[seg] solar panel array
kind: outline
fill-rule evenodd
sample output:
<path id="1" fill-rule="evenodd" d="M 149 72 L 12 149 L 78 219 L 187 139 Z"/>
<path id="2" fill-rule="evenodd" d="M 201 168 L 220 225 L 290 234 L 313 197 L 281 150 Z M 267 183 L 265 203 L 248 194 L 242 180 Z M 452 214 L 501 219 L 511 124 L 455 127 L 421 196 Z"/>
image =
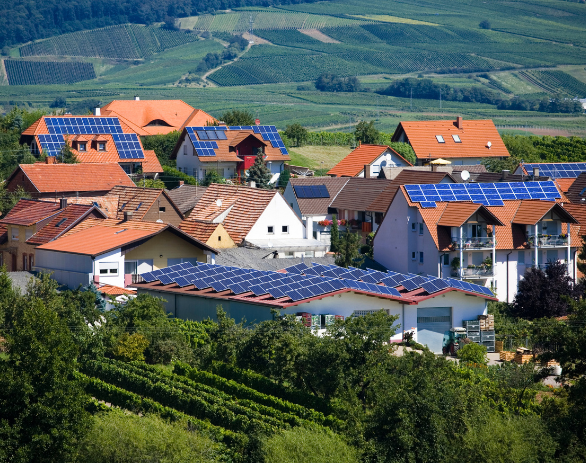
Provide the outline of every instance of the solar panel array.
<path id="1" fill-rule="evenodd" d="M 448 184 L 435 184 L 404 185 L 406 190 L 412 202 L 419 202 L 422 208 L 436 208 L 436 202 L 470 201 L 488 206 L 504 206 L 504 200 L 534 199 L 549 200 L 553 201 L 561 196 L 553 180 L 544 182 L 530 182 L 492 183 Z"/>
<path id="2" fill-rule="evenodd" d="M 305 198 L 309 199 L 318 198 L 329 198 L 330 195 L 325 185 L 321 184 L 321 185 L 293 185 L 297 198 Z"/>
<path id="3" fill-rule="evenodd" d="M 539 168 L 539 176 L 547 176 L 555 179 L 560 178 L 577 178 L 581 173 L 586 172 L 586 163 L 582 162 L 583 163 L 552 163 L 522 164 L 528 174 L 533 174 L 533 168 Z"/>
<path id="4" fill-rule="evenodd" d="M 196 126 L 185 128 L 198 156 L 216 156 L 215 150 L 219 147 L 213 140 L 227 140 L 227 136 L 226 131 L 252 131 L 257 134 L 260 134 L 264 141 L 270 141 L 272 147 L 280 150 L 283 155 L 288 155 L 288 152 L 275 126 L 213 126 L 207 127 Z"/>
<path id="5" fill-rule="evenodd" d="M 210 288 L 217 292 L 230 291 L 235 295 L 251 292 L 256 296 L 269 295 L 275 299 L 287 297 L 295 302 L 345 289 L 357 290 L 381 296 L 406 297 L 395 288 L 401 286 L 409 292 L 422 288 L 430 294 L 449 288 L 456 288 L 490 296 L 494 295 L 487 287 L 451 279 L 443 279 L 410 274 L 405 275 L 390 271 L 384 272 L 368 269 L 344 268 L 333 265 L 321 265 L 313 263 L 311 267 L 303 263 L 286 268 L 287 273 L 249 269 L 201 263 L 195 266 L 190 263 L 183 263 L 142 274 L 143 279 L 147 282 L 159 281 L 165 285 L 176 283 L 180 288 L 192 285 L 199 290 Z"/>
<path id="6" fill-rule="evenodd" d="M 109 117 L 45 117 L 45 121 L 50 135 L 38 135 L 43 152 L 49 156 L 58 156 L 65 143 L 64 135 L 72 135 L 111 134 L 119 155 L 123 159 L 144 159 L 144 154 L 142 147 L 136 134 L 127 134 L 123 133 L 122 128 L 118 119 Z"/>

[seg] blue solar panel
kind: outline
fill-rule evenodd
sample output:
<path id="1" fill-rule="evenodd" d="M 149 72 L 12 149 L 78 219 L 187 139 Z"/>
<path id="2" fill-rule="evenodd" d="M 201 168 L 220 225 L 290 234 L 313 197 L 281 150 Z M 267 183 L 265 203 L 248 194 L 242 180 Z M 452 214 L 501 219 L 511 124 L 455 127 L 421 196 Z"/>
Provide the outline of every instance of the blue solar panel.
<path id="1" fill-rule="evenodd" d="M 504 206 L 503 200 L 535 199 L 550 200 L 562 198 L 554 182 L 548 181 L 546 182 L 531 182 L 527 183 L 517 182 L 498 184 L 491 183 L 471 184 L 449 184 L 427 185 L 405 185 L 406 190 L 412 202 L 419 202 L 422 208 L 435 208 L 438 201 L 448 202 L 457 201 L 471 201 L 488 206 Z"/>
<path id="2" fill-rule="evenodd" d="M 328 190 L 324 184 L 318 185 L 294 185 L 293 187 L 297 198 L 303 199 L 326 198 L 330 197 Z"/>
<path id="3" fill-rule="evenodd" d="M 403 281 L 402 280 L 401 284 L 403 287 L 409 291 L 412 291 L 416 289 L 421 287 L 421 284 L 417 282 L 412 279 L 408 279 Z"/>
<path id="4" fill-rule="evenodd" d="M 558 178 L 577 178 L 581 173 L 586 171 L 586 163 L 532 163 L 528 164 L 524 163 L 523 166 L 528 175 L 532 175 L 535 167 L 539 168 L 539 176 L 547 176 L 555 179 Z"/>

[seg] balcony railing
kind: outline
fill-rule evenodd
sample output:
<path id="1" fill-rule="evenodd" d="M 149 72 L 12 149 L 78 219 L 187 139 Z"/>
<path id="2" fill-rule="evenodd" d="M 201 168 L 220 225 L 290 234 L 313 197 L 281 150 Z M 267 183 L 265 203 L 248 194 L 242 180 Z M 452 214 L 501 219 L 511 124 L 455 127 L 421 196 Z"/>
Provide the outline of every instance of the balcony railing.
<path id="1" fill-rule="evenodd" d="M 453 248 L 457 250 L 461 249 L 466 250 L 472 250 L 491 249 L 495 246 L 496 242 L 494 237 L 479 237 L 475 238 L 463 238 L 460 243 L 460 239 L 454 238 L 452 240 L 452 244 Z"/>
<path id="2" fill-rule="evenodd" d="M 131 282 L 132 284 L 141 283 L 145 281 L 141 275 L 139 274 L 131 274 Z"/>
<path id="3" fill-rule="evenodd" d="M 538 235 L 537 239 L 532 235 L 528 235 L 527 240 L 528 244 L 532 247 L 564 247 L 568 245 L 568 236 L 565 234 L 558 235 Z"/>
<path id="4" fill-rule="evenodd" d="M 490 278 L 494 276 L 493 267 L 478 266 L 476 267 L 472 267 L 462 268 L 461 271 L 462 277 L 471 279 L 478 278 Z M 457 269 L 451 273 L 453 277 L 459 277 L 460 275 Z"/>

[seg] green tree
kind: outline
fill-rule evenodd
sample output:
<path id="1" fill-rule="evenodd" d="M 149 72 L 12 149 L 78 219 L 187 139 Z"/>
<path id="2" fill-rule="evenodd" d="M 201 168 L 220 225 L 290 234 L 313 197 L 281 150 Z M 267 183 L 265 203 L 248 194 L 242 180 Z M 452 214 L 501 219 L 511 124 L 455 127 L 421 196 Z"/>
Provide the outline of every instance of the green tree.
<path id="1" fill-rule="evenodd" d="M 255 120 L 254 115 L 250 112 L 246 110 L 234 110 L 230 111 L 227 111 L 222 114 L 220 119 L 224 122 L 229 126 L 251 126 L 255 124 Z"/>
<path id="2" fill-rule="evenodd" d="M 62 163 L 71 164 L 79 163 L 79 161 L 76 154 L 73 150 L 68 140 L 66 140 L 63 146 L 60 151 L 59 158 Z"/>
<path id="3" fill-rule="evenodd" d="M 479 27 L 483 29 L 491 29 L 491 25 L 489 21 L 488 20 L 484 20 L 479 23 Z"/>
<path id="4" fill-rule="evenodd" d="M 461 361 L 484 365 L 486 365 L 488 361 L 487 355 L 487 348 L 482 345 L 474 343 L 470 343 L 465 345 L 457 351 L 457 356 Z"/>
<path id="5" fill-rule="evenodd" d="M 360 251 L 361 235 L 358 233 L 353 233 L 347 229 L 342 235 L 337 246 L 337 252 L 335 262 L 336 265 L 347 268 L 350 266 L 360 266 L 364 260 L 364 257 L 360 255 Z"/>
<path id="6" fill-rule="evenodd" d="M 133 182 L 139 187 L 144 188 L 165 189 L 166 187 L 165 182 L 159 179 L 145 178 L 142 179 L 138 178 Z"/>
<path id="7" fill-rule="evenodd" d="M 208 170 L 204 179 L 202 180 L 201 185 L 204 186 L 208 186 L 214 183 L 218 184 L 222 184 L 226 183 L 226 179 L 220 176 L 220 174 L 215 170 Z"/>
<path id="8" fill-rule="evenodd" d="M 339 244 L 339 229 L 337 215 L 333 213 L 332 218 L 332 224 L 330 234 L 330 251 L 336 253 L 338 252 Z"/>
<path id="9" fill-rule="evenodd" d="M 20 298 L 14 312 L 13 327 L 7 337 L 10 354 L 7 360 L 0 362 L 0 461 L 19 462 L 38 462 L 71 461 L 76 451 L 77 442 L 86 432 L 88 425 L 88 415 L 84 408 L 88 399 L 74 375 L 76 367 L 77 349 L 66 325 L 53 310 L 48 309 L 39 298 Z"/>
<path id="10" fill-rule="evenodd" d="M 20 185 L 15 191 L 10 192 L 5 189 L 5 182 L 0 187 L 0 217 L 4 217 L 22 198 L 30 199 L 31 197 L 30 193 L 26 192 Z"/>
<path id="11" fill-rule="evenodd" d="M 297 123 L 287 126 L 284 132 L 288 139 L 294 140 L 296 146 L 302 146 L 306 141 L 308 136 L 308 132 L 306 128 Z"/>
<path id="12" fill-rule="evenodd" d="M 148 340 L 142 335 L 138 333 L 129 334 L 125 332 L 119 339 L 112 352 L 115 358 L 125 361 L 144 361 L 145 359 L 144 353 L 149 344 Z"/>
<path id="13" fill-rule="evenodd" d="M 264 161 L 264 153 L 260 149 L 256 156 L 255 163 L 249 168 L 248 173 L 248 181 L 254 181 L 257 188 L 270 188 L 269 182 L 272 176 L 269 170 Z"/>
<path id="14" fill-rule="evenodd" d="M 359 459 L 356 450 L 347 444 L 340 436 L 322 429 L 310 429 L 303 427 L 298 427 L 294 429 L 284 431 L 264 440 L 262 444 L 262 451 L 264 458 L 264 463 L 358 463 Z"/>
<path id="15" fill-rule="evenodd" d="M 288 169 L 284 169 L 281 173 L 279 177 L 279 187 L 285 189 L 287 186 L 291 177 L 291 173 Z"/>
<path id="16" fill-rule="evenodd" d="M 141 139 L 144 149 L 149 150 L 154 150 L 156 155 L 162 166 L 176 167 L 176 161 L 170 159 L 174 149 L 180 136 L 180 132 L 176 131 L 171 132 L 166 134 L 153 135 L 145 137 L 141 137 Z"/>
<path id="17" fill-rule="evenodd" d="M 377 131 L 374 125 L 374 121 L 367 122 L 365 121 L 361 121 L 356 125 L 354 133 L 356 140 L 364 144 L 376 144 L 380 142 L 380 134 L 378 130 Z"/>
<path id="18" fill-rule="evenodd" d="M 114 410 L 109 412 L 102 413 L 93 417 L 91 431 L 80 444 L 79 460 L 88 463 L 136 463 L 151 462 L 182 463 L 186 462 L 203 463 L 218 461 L 218 455 L 214 444 L 210 439 L 188 429 L 187 424 L 179 422 L 168 423 L 156 415 L 139 416 L 132 414 L 128 414 Z"/>

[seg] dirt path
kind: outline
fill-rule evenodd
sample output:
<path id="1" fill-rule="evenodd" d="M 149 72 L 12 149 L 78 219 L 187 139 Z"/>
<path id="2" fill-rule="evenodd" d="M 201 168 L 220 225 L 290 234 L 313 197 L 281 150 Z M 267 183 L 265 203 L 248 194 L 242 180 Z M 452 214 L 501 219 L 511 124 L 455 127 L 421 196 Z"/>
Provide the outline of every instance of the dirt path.
<path id="1" fill-rule="evenodd" d="M 203 83 L 210 87 L 218 87 L 214 82 L 207 80 L 208 76 L 217 71 L 223 67 L 233 63 L 237 61 L 251 48 L 252 44 L 249 43 L 245 49 L 233 60 L 225 63 L 213 69 L 209 70 L 203 75 L 202 75 L 201 79 Z"/>
<path id="2" fill-rule="evenodd" d="M 336 40 L 331 37 L 328 36 L 319 30 L 317 29 L 298 29 L 298 31 L 304 34 L 324 43 L 340 43 L 342 42 Z"/>

